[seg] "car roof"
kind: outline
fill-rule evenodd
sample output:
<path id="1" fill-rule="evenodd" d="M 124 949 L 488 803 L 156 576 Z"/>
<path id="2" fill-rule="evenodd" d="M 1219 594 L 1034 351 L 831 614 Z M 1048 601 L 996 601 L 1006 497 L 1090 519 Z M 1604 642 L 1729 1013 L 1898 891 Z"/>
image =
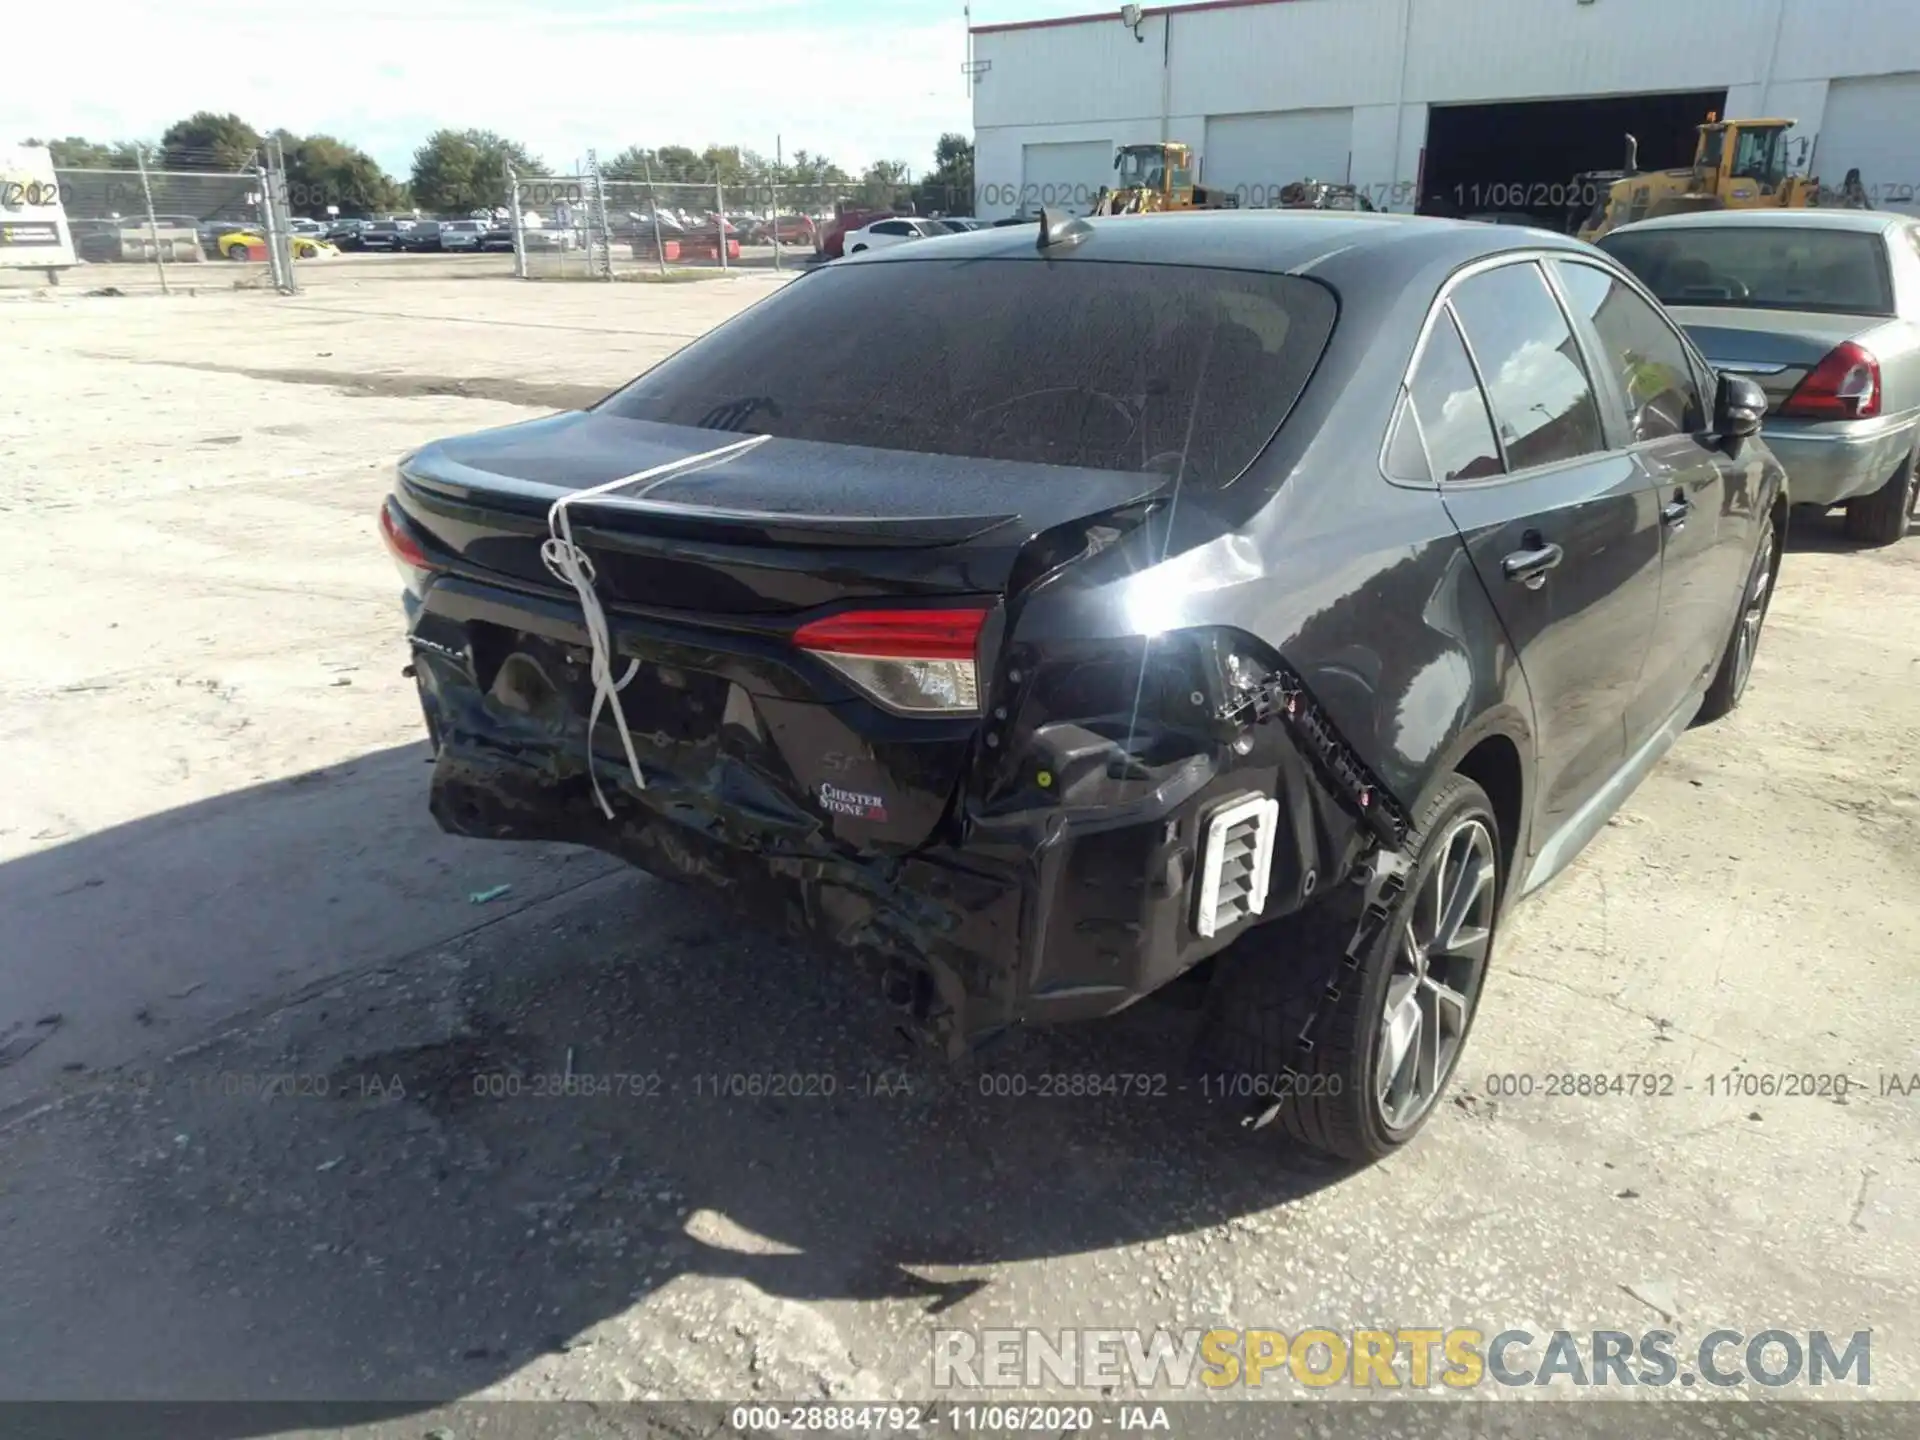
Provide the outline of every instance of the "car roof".
<path id="1" fill-rule="evenodd" d="M 1342 266 L 1393 252 L 1402 266 L 1443 258 L 1456 265 L 1515 251 L 1559 249 L 1592 255 L 1590 246 L 1549 230 L 1365 211 L 1291 210 L 1198 211 L 1166 215 L 1094 217 L 1084 222 L 1092 231 L 1082 242 L 1038 249 L 1036 222 L 990 227 L 941 238 L 940 259 L 1036 259 L 1205 266 L 1275 273 L 1297 273 L 1337 258 Z M 920 263 L 923 258 L 892 247 L 850 258 L 853 264 Z"/>
<path id="2" fill-rule="evenodd" d="M 1617 227 L 1612 233 L 1639 232 L 1652 230 L 1751 227 L 1803 228 L 1878 233 L 1912 222 L 1915 217 L 1896 212 L 1820 207 L 1732 211 L 1712 211 L 1652 218 Z"/>

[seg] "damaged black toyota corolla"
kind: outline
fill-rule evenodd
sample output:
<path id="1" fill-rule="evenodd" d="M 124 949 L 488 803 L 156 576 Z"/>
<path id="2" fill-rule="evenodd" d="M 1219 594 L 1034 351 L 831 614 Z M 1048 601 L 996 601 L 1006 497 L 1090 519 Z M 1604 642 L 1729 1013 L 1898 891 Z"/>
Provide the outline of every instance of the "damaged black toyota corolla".
<path id="1" fill-rule="evenodd" d="M 1563 868 L 1689 722 L 1731 710 L 1745 687 L 1775 576 L 1786 507 L 1783 474 L 1755 433 L 1765 401 L 1747 379 L 1716 376 L 1636 281 L 1596 250 L 1538 232 L 1384 216 L 1232 212 L 994 228 L 838 263 L 794 281 L 590 409 L 442 441 L 407 456 L 380 520 L 404 574 L 415 668 L 435 756 L 432 813 L 463 836 L 572 840 L 713 888 L 772 919 L 871 958 L 920 1029 L 957 1052 L 1006 1026 L 1106 1016 L 1213 959 L 1199 1053 L 1303 1141 L 1344 1156 L 1377 1157 L 1414 1134 L 1446 1082 L 1476 1011 L 1501 911 Z"/>

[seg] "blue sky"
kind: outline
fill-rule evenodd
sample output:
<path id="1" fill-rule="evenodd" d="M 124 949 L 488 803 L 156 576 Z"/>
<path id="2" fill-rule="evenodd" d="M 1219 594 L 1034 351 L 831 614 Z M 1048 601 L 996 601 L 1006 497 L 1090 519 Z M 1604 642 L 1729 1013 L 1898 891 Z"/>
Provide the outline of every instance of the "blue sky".
<path id="1" fill-rule="evenodd" d="M 323 0 L 313 5 L 284 0 L 87 0 L 82 31 L 66 6 L 22 0 L 8 17 L 8 51 L 15 56 L 60 56 L 60 64 L 17 64 L 0 90 L 0 137 L 80 134 L 98 140 L 152 137 L 171 120 L 200 108 L 238 112 L 257 127 L 329 132 L 367 148 L 393 173 L 406 174 L 414 145 L 438 126 L 491 128 L 519 139 L 561 171 L 592 146 L 606 156 L 628 145 L 736 143 L 771 154 L 776 144 L 827 154 L 851 171 L 884 157 L 925 169 L 940 131 L 971 129 L 963 63 L 965 32 L 961 0 Z M 1084 0 L 975 0 L 975 24 L 1038 18 L 1106 9 Z"/>

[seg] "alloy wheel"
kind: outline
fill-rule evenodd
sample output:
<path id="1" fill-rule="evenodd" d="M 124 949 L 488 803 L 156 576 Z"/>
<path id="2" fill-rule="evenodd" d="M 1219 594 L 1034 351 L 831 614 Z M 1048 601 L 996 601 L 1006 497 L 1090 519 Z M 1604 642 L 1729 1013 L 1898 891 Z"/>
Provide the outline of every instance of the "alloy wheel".
<path id="1" fill-rule="evenodd" d="M 1391 1130 L 1404 1130 L 1416 1123 L 1433 1104 L 1454 1068 L 1477 1001 L 1490 951 L 1497 886 L 1497 859 L 1491 831 L 1483 819 L 1469 815 L 1451 826 L 1437 848 L 1437 860 L 1406 913 L 1387 985 L 1375 1064 L 1374 1091 L 1381 1118 Z"/>
<path id="2" fill-rule="evenodd" d="M 1756 558 L 1754 569 L 1743 603 L 1735 634 L 1735 676 L 1733 693 L 1736 697 L 1744 692 L 1758 645 L 1771 591 L 1775 540 L 1774 528 L 1770 523 L 1765 529 Z"/>

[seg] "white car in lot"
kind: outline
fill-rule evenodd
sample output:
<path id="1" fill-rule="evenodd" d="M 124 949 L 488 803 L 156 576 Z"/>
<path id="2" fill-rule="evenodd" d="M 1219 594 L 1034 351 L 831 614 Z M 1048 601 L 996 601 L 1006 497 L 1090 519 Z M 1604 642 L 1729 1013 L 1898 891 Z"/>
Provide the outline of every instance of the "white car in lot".
<path id="1" fill-rule="evenodd" d="M 914 216 L 895 216 L 872 222 L 865 226 L 847 233 L 844 239 L 844 254 L 851 255 L 865 251 L 951 233 L 937 221 Z"/>

